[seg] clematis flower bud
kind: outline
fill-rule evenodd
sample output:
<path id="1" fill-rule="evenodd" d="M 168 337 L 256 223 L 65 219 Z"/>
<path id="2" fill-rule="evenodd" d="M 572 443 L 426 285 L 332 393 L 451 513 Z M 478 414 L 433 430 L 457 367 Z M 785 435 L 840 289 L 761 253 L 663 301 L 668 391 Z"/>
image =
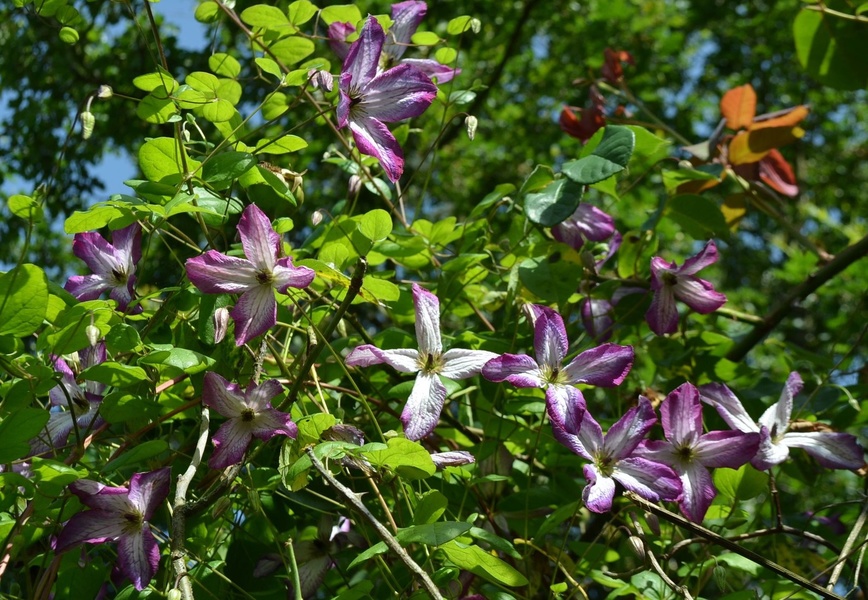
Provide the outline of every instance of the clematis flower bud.
<path id="1" fill-rule="evenodd" d="M 91 137 L 94 130 L 95 122 L 95 118 L 93 114 L 89 111 L 83 111 L 80 116 L 82 127 L 82 137 L 85 141 Z"/>
<path id="2" fill-rule="evenodd" d="M 96 96 L 101 99 L 110 99 L 113 95 L 113 91 L 111 86 L 105 85 L 100 85 L 97 91 Z"/>
<path id="3" fill-rule="evenodd" d="M 86 327 L 85 330 L 86 336 L 89 342 L 92 347 L 96 347 L 99 341 L 101 334 L 99 328 L 91 324 Z"/>
<path id="4" fill-rule="evenodd" d="M 468 138 L 472 141 L 474 140 L 476 131 L 478 124 L 478 119 L 472 115 L 468 115 L 465 119 L 465 124 L 467 132 Z"/>
<path id="5" fill-rule="evenodd" d="M 213 316 L 215 330 L 214 331 L 214 343 L 216 344 L 221 342 L 225 336 L 228 329 L 228 325 L 230 314 L 229 309 L 225 307 L 221 307 L 216 309 Z"/>

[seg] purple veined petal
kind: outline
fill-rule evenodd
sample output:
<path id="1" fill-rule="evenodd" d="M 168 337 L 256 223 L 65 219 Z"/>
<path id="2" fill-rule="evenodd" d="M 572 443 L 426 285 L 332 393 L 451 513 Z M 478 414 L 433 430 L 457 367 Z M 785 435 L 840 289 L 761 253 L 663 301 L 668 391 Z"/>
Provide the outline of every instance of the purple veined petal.
<path id="1" fill-rule="evenodd" d="M 281 293 L 286 293 L 288 287 L 299 288 L 306 288 L 311 284 L 315 277 L 315 271 L 307 267 L 301 266 L 297 267 L 293 265 L 291 257 L 285 257 L 277 261 L 272 274 L 274 287 Z"/>
<path id="2" fill-rule="evenodd" d="M 302 598 L 313 598 L 321 585 L 324 578 L 333 563 L 333 559 L 327 554 L 325 555 L 317 555 L 310 559 L 299 564 L 298 569 L 299 580 Z M 287 598 L 294 598 L 294 588 L 291 582 L 288 588 Z"/>
<path id="3" fill-rule="evenodd" d="M 249 424 L 238 418 L 233 418 L 222 424 L 212 438 L 215 450 L 210 459 L 208 465 L 213 469 L 219 470 L 241 462 L 253 436 Z"/>
<path id="4" fill-rule="evenodd" d="M 623 346 L 612 344 L 603 344 L 578 354 L 562 371 L 570 383 L 582 383 L 602 387 L 613 387 L 621 384 L 631 369 L 634 358 L 634 349 L 630 346 Z"/>
<path id="5" fill-rule="evenodd" d="M 620 459 L 628 457 L 643 439 L 657 421 L 656 414 L 649 400 L 643 396 L 639 396 L 638 405 L 627 411 L 607 432 L 604 443 L 605 451 L 609 456 Z"/>
<path id="6" fill-rule="evenodd" d="M 546 316 L 550 318 L 556 318 L 555 316 L 560 317 L 559 313 L 548 306 L 529 303 L 523 305 L 522 309 L 529 320 L 532 326 L 535 326 L 537 319 L 541 316 Z"/>
<path id="7" fill-rule="evenodd" d="M 865 464 L 864 451 L 859 445 L 853 435 L 840 432 L 788 432 L 783 436 L 782 443 L 791 448 L 801 448 L 816 459 L 823 466 L 827 468 L 856 470 L 862 468 Z"/>
<path id="8" fill-rule="evenodd" d="M 345 365 L 351 366 L 365 367 L 384 363 L 394 368 L 400 372 L 409 373 L 414 373 L 420 370 L 419 360 L 420 356 L 418 350 L 411 349 L 382 350 L 372 345 L 363 345 L 354 349 L 345 359 Z"/>
<path id="9" fill-rule="evenodd" d="M 675 471 L 667 465 L 639 457 L 631 456 L 617 461 L 612 477 L 629 490 L 652 502 L 663 500 L 678 500 L 682 492 L 681 480 Z"/>
<path id="10" fill-rule="evenodd" d="M 421 372 L 417 374 L 414 386 L 401 415 L 405 436 L 411 440 L 420 440 L 432 432 L 438 423 L 447 395 L 446 389 L 436 374 L 428 374 Z"/>
<path id="11" fill-rule="evenodd" d="M 651 289 L 654 291 L 661 289 L 664 285 L 663 279 L 666 273 L 675 274 L 677 273 L 677 267 L 676 263 L 670 263 L 664 260 L 663 258 L 654 256 L 650 261 L 651 281 Z"/>
<path id="12" fill-rule="evenodd" d="M 714 406 L 725 422 L 733 429 L 744 432 L 760 432 L 760 428 L 747 413 L 739 400 L 726 385 L 719 383 L 712 383 L 701 386 L 699 390 L 701 401 Z"/>
<path id="13" fill-rule="evenodd" d="M 605 342 L 612 337 L 614 322 L 612 315 L 614 308 L 613 304 L 607 300 L 601 299 L 596 299 L 586 298 L 581 301 L 580 309 L 583 324 L 586 330 L 596 342 Z"/>
<path id="14" fill-rule="evenodd" d="M 508 381 L 517 387 L 545 387 L 546 383 L 542 378 L 540 369 L 535 360 L 529 356 L 525 355 L 504 354 L 487 362 L 482 369 L 482 375 L 487 379 L 494 382 Z"/>
<path id="15" fill-rule="evenodd" d="M 550 384 L 546 389 L 546 406 L 549 417 L 553 423 L 564 429 L 567 433 L 576 434 L 581 426 L 586 404 L 582 393 L 572 385 Z"/>
<path id="16" fill-rule="evenodd" d="M 298 433 L 298 429 L 296 425 L 292 420 L 290 415 L 269 407 L 258 414 L 251 423 L 252 427 L 251 431 L 254 436 L 263 441 L 266 441 L 277 435 L 283 435 L 295 439 Z"/>
<path id="17" fill-rule="evenodd" d="M 242 293 L 252 288 L 260 285 L 257 279 L 257 272 L 252 263 L 245 259 L 224 255 L 214 250 L 210 250 L 201 255 L 187 260 L 185 264 L 188 278 L 201 291 L 207 293 Z"/>
<path id="18" fill-rule="evenodd" d="M 229 314 L 235 322 L 235 329 L 236 345 L 241 346 L 257 336 L 265 333 L 277 323 L 277 305 L 272 287 L 264 285 L 259 285 L 252 288 L 243 294 Z"/>
<path id="19" fill-rule="evenodd" d="M 584 245 L 585 239 L 598 242 L 610 238 L 615 232 L 614 221 L 611 216 L 593 205 L 586 203 L 580 203 L 572 215 L 562 222 L 552 228 L 552 233 L 556 240 L 567 244 L 578 250 Z"/>
<path id="20" fill-rule="evenodd" d="M 49 391 L 50 402 L 54 406 L 68 407 L 70 400 L 82 395 L 82 391 L 75 379 L 75 375 L 65 360 L 57 356 L 53 362 L 54 370 L 61 375 L 61 379 L 60 383 Z"/>
<path id="21" fill-rule="evenodd" d="M 350 73 L 343 73 L 339 79 L 339 90 L 338 105 L 336 109 L 337 124 L 339 128 L 343 128 L 349 123 L 350 111 L 354 104 L 352 99 L 347 92 L 352 79 Z"/>
<path id="22" fill-rule="evenodd" d="M 432 59 L 408 59 L 404 58 L 401 62 L 416 68 L 427 76 L 433 81 L 436 78 L 437 83 L 441 85 L 447 83 L 461 73 L 461 69 L 450 67 Z"/>
<path id="23" fill-rule="evenodd" d="M 425 355 L 440 355 L 442 350 L 440 327 L 439 300 L 434 294 L 414 283 L 412 287 L 413 302 L 415 311 L 415 328 L 420 354 Z"/>
<path id="24" fill-rule="evenodd" d="M 722 293 L 715 291 L 711 283 L 702 279 L 691 277 L 679 277 L 676 284 L 672 288 L 675 297 L 683 302 L 692 309 L 701 314 L 708 314 L 715 311 L 726 303 L 726 296 Z"/>
<path id="25" fill-rule="evenodd" d="M 752 460 L 756 454 L 760 444 L 761 438 L 760 433 L 745 433 L 738 431 L 713 431 L 701 436 L 694 448 L 694 460 L 709 468 L 718 468 L 722 467 L 736 469 Z"/>
<path id="26" fill-rule="evenodd" d="M 165 467 L 156 471 L 134 474 L 130 480 L 128 501 L 142 513 L 145 521 L 150 520 L 159 506 L 168 496 L 170 483 L 171 467 Z"/>
<path id="27" fill-rule="evenodd" d="M 229 418 L 239 418 L 246 407 L 244 395 L 236 384 L 230 382 L 215 372 L 209 371 L 204 376 L 202 399 L 202 403 L 218 412 L 222 416 Z"/>
<path id="28" fill-rule="evenodd" d="M 360 32 L 359 38 L 351 44 L 342 67 L 341 87 L 343 88 L 343 76 L 348 73 L 351 77 L 350 89 L 358 89 L 375 77 L 378 69 L 380 56 L 385 40 L 384 30 L 373 16 L 368 16 Z"/>
<path id="29" fill-rule="evenodd" d="M 256 412 L 259 412 L 271 408 L 271 400 L 281 394 L 284 389 L 281 383 L 277 380 L 271 379 L 256 385 L 251 384 L 246 391 L 243 402 L 245 406 L 252 409 Z"/>
<path id="30" fill-rule="evenodd" d="M 641 442 L 632 453 L 632 457 L 638 457 L 645 458 L 651 461 L 664 464 L 674 468 L 683 460 L 672 444 L 672 443 L 666 440 L 646 440 Z"/>
<path id="31" fill-rule="evenodd" d="M 135 276 L 130 276 L 127 280 L 126 284 L 112 287 L 109 297 L 117 302 L 119 310 L 126 311 L 134 296 L 133 289 L 135 281 Z M 136 306 L 135 311 L 140 312 L 143 310 L 141 306 Z"/>
<path id="32" fill-rule="evenodd" d="M 138 223 L 134 223 L 124 228 L 112 231 L 112 244 L 116 250 L 118 259 L 125 265 L 128 273 L 132 273 L 135 269 L 135 265 L 140 261 L 142 255 L 141 246 L 142 229 Z"/>
<path id="33" fill-rule="evenodd" d="M 767 408 L 758 420 L 758 424 L 768 428 L 772 437 L 778 436 L 784 433 L 788 428 L 792 412 L 794 398 L 801 390 L 803 386 L 803 382 L 800 376 L 797 372 L 792 372 L 789 376 L 778 401 L 773 405 Z"/>
<path id="34" fill-rule="evenodd" d="M 489 351 L 461 349 L 450 349 L 440 357 L 443 362 L 440 374 L 447 378 L 457 380 L 464 379 L 479 374 L 486 363 L 491 360 L 498 357 L 498 355 Z"/>
<path id="35" fill-rule="evenodd" d="M 356 144 L 360 152 L 367 155 L 376 157 L 392 183 L 399 181 L 404 167 L 403 151 L 397 141 L 384 123 L 374 118 L 367 116 L 358 117 L 354 114 L 348 121 Z"/>
<path id="36" fill-rule="evenodd" d="M 97 510 L 115 513 L 125 512 L 133 508 L 128 497 L 129 489 L 125 487 L 111 487 L 92 480 L 82 479 L 69 484 L 69 490 L 77 496 L 85 506 Z"/>
<path id="37" fill-rule="evenodd" d="M 333 22 L 328 28 L 328 42 L 330 47 L 342 62 L 345 60 L 349 51 L 350 45 L 346 40 L 347 37 L 356 31 L 355 25 L 345 22 Z"/>
<path id="38" fill-rule="evenodd" d="M 85 262 L 92 272 L 109 278 L 113 270 L 125 271 L 127 266 L 115 248 L 100 235 L 94 231 L 75 234 L 73 245 L 73 254 Z"/>
<path id="39" fill-rule="evenodd" d="M 678 323 L 678 313 L 675 302 L 675 295 L 670 286 L 664 286 L 654 292 L 651 304 L 645 316 L 647 322 L 654 333 L 658 335 L 670 334 L 677 331 Z"/>
<path id="40" fill-rule="evenodd" d="M 107 354 L 105 342 L 100 341 L 94 346 L 89 346 L 85 349 L 79 351 L 79 355 L 83 369 L 105 362 L 107 359 Z"/>
<path id="41" fill-rule="evenodd" d="M 133 583 L 134 587 L 140 591 L 147 587 L 159 567 L 160 552 L 156 540 L 146 524 L 143 524 L 143 528 L 139 531 L 123 535 L 118 541 L 118 557 L 121 570 Z"/>
<path id="42" fill-rule="evenodd" d="M 598 471 L 595 465 L 589 464 L 585 464 L 583 468 L 584 475 L 589 482 L 583 490 L 583 500 L 588 510 L 597 513 L 603 513 L 607 512 L 611 509 L 615 493 L 615 480 L 610 477 L 604 475 Z"/>
<path id="43" fill-rule="evenodd" d="M 672 444 L 679 447 L 687 445 L 691 447 L 695 446 L 697 441 L 703 430 L 701 405 L 697 388 L 689 383 L 685 383 L 674 390 L 667 396 L 660 406 L 661 422 L 665 436 Z"/>
<path id="44" fill-rule="evenodd" d="M 681 474 L 680 478 L 683 492 L 679 505 L 682 512 L 687 518 L 696 523 L 701 523 L 717 492 L 709 472 L 704 466 L 694 461 L 689 464 Z"/>
<path id="45" fill-rule="evenodd" d="M 586 409 L 581 419 L 581 424 L 576 431 L 571 430 L 566 432 L 576 436 L 578 442 L 585 450 L 587 454 L 582 454 L 576 450 L 573 450 L 591 460 L 598 452 L 605 451 L 605 439 L 600 425 Z"/>
<path id="46" fill-rule="evenodd" d="M 40 455 L 54 448 L 58 448 L 65 445 L 73 428 L 74 413 L 68 410 L 57 412 L 52 412 L 46 425 L 30 443 L 31 447 L 31 455 Z"/>
<path id="47" fill-rule="evenodd" d="M 395 61 L 401 58 L 427 11 L 427 5 L 424 1 L 409 0 L 391 5 L 391 12 L 393 23 L 386 35 L 386 42 L 382 51 Z"/>
<path id="48" fill-rule="evenodd" d="M 541 369 L 560 370 L 569 344 L 563 320 L 559 314 L 552 312 L 539 315 L 534 322 L 534 346 L 536 359 Z"/>
<path id="49" fill-rule="evenodd" d="M 123 518 L 121 513 L 99 510 L 88 510 L 74 515 L 66 524 L 58 537 L 55 549 L 58 554 L 72 547 L 85 543 L 100 543 L 115 540 L 124 535 L 125 529 L 130 523 Z"/>
<path id="50" fill-rule="evenodd" d="M 615 231 L 607 243 L 608 248 L 606 254 L 596 261 L 595 268 L 599 273 L 600 268 L 615 254 L 622 244 L 623 237 L 619 232 Z M 616 304 L 619 300 L 619 293 L 623 296 L 624 292 L 631 293 L 644 292 L 644 288 L 626 288 L 622 287 L 614 292 L 612 302 Z"/>
<path id="51" fill-rule="evenodd" d="M 430 456 L 435 465 L 438 470 L 443 469 L 450 466 L 455 467 L 475 463 L 475 458 L 470 452 L 464 451 L 452 451 L 448 452 L 432 453 Z"/>
<path id="52" fill-rule="evenodd" d="M 751 465 L 760 470 L 766 470 L 785 461 L 789 455 L 789 447 L 780 439 L 771 438 L 769 430 L 763 426 L 760 432 L 761 439 L 759 447 L 755 456 L 751 461 Z"/>
<path id="53" fill-rule="evenodd" d="M 63 288 L 80 301 L 86 301 L 98 299 L 101 293 L 112 288 L 111 284 L 104 275 L 95 274 L 80 276 L 70 276 Z"/>
<path id="54" fill-rule="evenodd" d="M 430 78 L 417 68 L 410 65 L 402 63 L 376 76 L 364 86 L 360 92 L 361 96 L 357 104 L 351 108 L 351 120 L 357 111 L 369 117 L 385 122 L 395 122 L 419 116 L 430 106 L 437 93 L 437 86 L 431 82 Z"/>
<path id="55" fill-rule="evenodd" d="M 694 275 L 701 270 L 717 262 L 718 258 L 718 250 L 713 240 L 709 240 L 701 251 L 696 255 L 685 260 L 683 266 L 678 269 L 678 275 L 685 276 L 689 276 Z"/>
<path id="56" fill-rule="evenodd" d="M 246 257 L 257 272 L 264 272 L 271 273 L 274 269 L 276 259 L 280 251 L 280 237 L 274 230 L 270 221 L 263 211 L 253 203 L 244 209 L 238 227 L 238 231 Z"/>

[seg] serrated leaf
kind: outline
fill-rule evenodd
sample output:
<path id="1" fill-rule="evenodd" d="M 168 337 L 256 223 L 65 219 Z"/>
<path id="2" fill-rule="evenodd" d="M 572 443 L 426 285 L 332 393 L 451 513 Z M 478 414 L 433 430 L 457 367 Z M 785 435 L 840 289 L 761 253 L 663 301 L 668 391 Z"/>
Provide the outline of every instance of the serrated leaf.
<path id="1" fill-rule="evenodd" d="M 584 191 L 583 186 L 569 179 L 562 178 L 554 181 L 546 186 L 542 191 L 526 194 L 524 202 L 526 215 L 532 222 L 549 227 L 559 224 L 573 214 L 580 202 Z"/>
<path id="2" fill-rule="evenodd" d="M 600 142 L 590 155 L 564 164 L 562 170 L 567 177 L 578 184 L 587 185 L 599 182 L 621 171 L 627 166 L 635 145 L 635 134 L 628 127 L 611 125 L 605 128 Z"/>
<path id="3" fill-rule="evenodd" d="M 33 264 L 23 264 L 0 276 L 0 335 L 9 335 L 17 337 L 31 336 L 42 324 L 48 308 L 48 280 L 43 270 Z"/>

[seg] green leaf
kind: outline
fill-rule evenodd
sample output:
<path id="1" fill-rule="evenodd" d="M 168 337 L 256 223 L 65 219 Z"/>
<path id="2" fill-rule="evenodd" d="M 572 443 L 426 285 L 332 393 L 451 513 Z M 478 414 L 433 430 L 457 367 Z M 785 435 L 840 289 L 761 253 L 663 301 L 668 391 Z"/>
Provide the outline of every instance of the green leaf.
<path id="1" fill-rule="evenodd" d="M 258 4 L 245 9 L 240 15 L 241 20 L 251 26 L 281 31 L 286 32 L 295 30 L 286 15 L 277 7 L 262 4 Z"/>
<path id="2" fill-rule="evenodd" d="M 449 21 L 447 25 L 447 33 L 450 35 L 458 35 L 472 29 L 472 17 L 467 15 L 463 15 L 454 18 Z"/>
<path id="3" fill-rule="evenodd" d="M 233 105 L 230 101 L 221 98 L 217 98 L 209 101 L 201 107 L 202 115 L 204 118 L 213 123 L 221 123 L 229 121 L 235 116 L 236 111 Z"/>
<path id="4" fill-rule="evenodd" d="M 717 204 L 703 196 L 686 194 L 673 197 L 667 203 L 667 215 L 681 226 L 685 233 L 698 240 L 706 240 L 711 237 L 728 235 L 729 231 L 725 218 Z"/>
<path id="5" fill-rule="evenodd" d="M 496 584 L 517 587 L 527 585 L 528 581 L 520 572 L 502 560 L 486 552 L 477 546 L 466 546 L 452 540 L 440 547 L 448 559 L 457 566 Z"/>
<path id="6" fill-rule="evenodd" d="M 388 548 L 384 542 L 380 541 L 370 547 L 357 555 L 349 565 L 347 569 L 351 569 L 356 565 L 360 564 L 373 557 L 386 552 Z"/>
<path id="7" fill-rule="evenodd" d="M 402 529 L 397 533 L 396 537 L 403 545 L 411 543 L 420 543 L 432 546 L 439 546 L 446 543 L 471 529 L 472 525 L 466 522 L 438 522 L 432 523 L 417 525 Z"/>
<path id="8" fill-rule="evenodd" d="M 96 230 L 111 225 L 118 227 L 122 227 L 131 224 L 135 219 L 131 211 L 122 209 L 114 206 L 102 205 L 97 205 L 86 211 L 76 211 L 65 220 L 64 227 L 64 231 L 68 234 L 72 234 Z M 124 224 L 118 224 L 119 221 Z"/>
<path id="9" fill-rule="evenodd" d="M 796 53 L 799 61 L 811 77 L 823 84 L 840 90 L 853 90 L 864 89 L 868 84 L 868 63 L 864 56 L 865 24 L 860 22 L 837 17 L 826 12 L 802 8 L 796 17 L 793 25 Z"/>
<path id="10" fill-rule="evenodd" d="M 754 498 L 768 490 L 768 475 L 764 472 L 759 471 L 748 464 L 741 467 L 737 470 L 726 468 L 715 469 L 713 473 L 713 479 L 715 486 L 722 495 L 735 500 L 744 501 Z"/>
<path id="11" fill-rule="evenodd" d="M 435 53 L 435 58 L 439 63 L 444 64 L 450 64 L 457 59 L 458 53 L 455 49 L 446 47 L 438 49 Z"/>
<path id="12" fill-rule="evenodd" d="M 136 113 L 138 117 L 145 121 L 150 123 L 161 124 L 169 122 L 179 113 L 179 108 L 172 99 L 166 96 L 163 91 L 150 93 L 141 100 L 136 108 Z"/>
<path id="13" fill-rule="evenodd" d="M 177 90 L 179 84 L 168 71 L 158 67 L 156 72 L 136 77 L 133 80 L 133 85 L 144 92 L 151 92 L 158 90 L 166 97 Z"/>
<path id="14" fill-rule="evenodd" d="M 43 221 L 43 212 L 42 205 L 32 197 L 20 194 L 14 194 L 8 198 L 7 204 L 11 213 L 15 216 L 19 217 L 28 221 L 39 222 Z"/>
<path id="15" fill-rule="evenodd" d="M 7 463 L 25 456 L 30 452 L 29 441 L 38 435 L 49 420 L 49 411 L 33 408 L 24 408 L 2 418 L 0 422 L 0 464 Z"/>
<path id="16" fill-rule="evenodd" d="M 619 260 L 617 270 L 620 277 L 626 279 L 647 272 L 652 258 L 658 247 L 658 240 L 654 231 L 638 231 L 634 230 L 624 234 L 621 246 L 618 251 Z"/>
<path id="17" fill-rule="evenodd" d="M 549 227 L 559 224 L 570 216 L 577 209 L 583 194 L 583 186 L 566 179 L 557 179 L 548 185 L 540 192 L 530 193 L 525 196 L 525 211 L 529 220 L 538 224 Z"/>
<path id="18" fill-rule="evenodd" d="M 635 145 L 635 135 L 632 130 L 624 126 L 609 125 L 605 128 L 601 141 L 590 155 L 564 164 L 562 170 L 567 177 L 578 184 L 587 185 L 604 180 L 621 171 L 627 166 Z"/>
<path id="19" fill-rule="evenodd" d="M 669 156 L 669 152 L 671 144 L 670 141 L 659 137 L 643 127 L 632 125 L 626 126 L 635 134 L 635 146 L 628 165 L 631 177 L 637 177 L 645 173 L 655 165 Z"/>
<path id="20" fill-rule="evenodd" d="M 690 181 L 711 181 L 720 179 L 723 171 L 723 166 L 715 163 L 710 165 L 702 165 L 696 168 L 684 168 L 676 170 L 663 170 L 662 175 L 664 186 L 670 194 L 675 192 L 679 186 Z"/>
<path id="21" fill-rule="evenodd" d="M 204 163 L 202 170 L 202 176 L 203 180 L 218 189 L 224 189 L 259 162 L 251 153 L 230 151 L 221 153 Z"/>
<path id="22" fill-rule="evenodd" d="M 99 329 L 101 336 L 109 332 L 111 320 L 117 322 L 117 318 L 108 301 L 94 300 L 79 303 L 71 306 L 61 312 L 54 320 L 55 331 L 40 336 L 36 346 L 40 349 L 58 355 L 66 354 L 77 351 L 88 346 L 89 342 L 86 332 L 86 327 L 92 324 Z"/>
<path id="23" fill-rule="evenodd" d="M 370 301 L 369 295 L 374 297 L 379 304 L 393 302 L 397 301 L 400 296 L 400 288 L 390 280 L 376 277 L 368 275 L 363 279 L 362 291 L 367 294 L 360 294 L 365 299 Z"/>
<path id="24" fill-rule="evenodd" d="M 197 6 L 193 17 L 198 21 L 204 24 L 210 24 L 216 22 L 222 13 L 216 1 L 212 0 L 206 0 Z"/>
<path id="25" fill-rule="evenodd" d="M 187 168 L 192 172 L 198 168 L 199 163 L 186 156 L 186 150 L 173 138 L 162 137 L 150 139 L 139 150 L 139 164 L 142 172 L 148 180 L 155 182 L 181 182 L 183 172 L 182 155 L 186 160 Z"/>
<path id="26" fill-rule="evenodd" d="M 199 207 L 206 210 L 202 214 L 203 221 L 210 227 L 219 227 L 227 223 L 230 216 L 240 214 L 244 207 L 241 201 L 234 197 L 226 198 L 222 197 L 202 188 L 194 188 L 196 200 Z"/>
<path id="27" fill-rule="evenodd" d="M 428 31 L 423 31 L 414 33 L 411 38 L 411 42 L 416 45 L 423 46 L 433 46 L 438 44 L 442 41 L 436 33 Z"/>
<path id="28" fill-rule="evenodd" d="M 234 78 L 241 74 L 241 66 L 238 60 L 230 55 L 222 52 L 212 54 L 208 59 L 209 69 L 216 74 L 226 77 Z"/>
<path id="29" fill-rule="evenodd" d="M 421 496 L 416 505 L 413 517 L 414 524 L 419 525 L 435 522 L 445 511 L 448 504 L 448 500 L 444 494 L 437 490 L 430 490 Z"/>
<path id="30" fill-rule="evenodd" d="M 506 554 L 515 559 L 521 559 L 521 555 L 516 551 L 514 545 L 508 541 L 484 529 L 477 527 L 471 527 L 468 531 L 469 535 L 474 538 L 486 542 L 495 549 Z M 540 539 L 538 533 L 535 538 Z"/>
<path id="31" fill-rule="evenodd" d="M 111 424 L 123 422 L 138 423 L 147 422 L 159 416 L 160 406 L 150 398 L 141 394 L 127 391 L 115 391 L 106 395 L 100 407 L 100 414 Z"/>
<path id="32" fill-rule="evenodd" d="M 303 60 L 313 53 L 315 49 L 315 45 L 313 41 L 307 38 L 295 37 L 291 37 L 279 41 L 269 46 L 270 51 L 285 65 L 289 66 L 297 63 Z"/>
<path id="33" fill-rule="evenodd" d="M 263 153 L 279 155 L 294 152 L 305 148 L 309 145 L 303 138 L 293 135 L 284 135 L 279 138 L 273 139 L 267 138 L 263 138 L 257 142 L 256 149 L 257 153 Z"/>
<path id="34" fill-rule="evenodd" d="M 163 347 L 164 345 L 154 345 L 152 351 L 147 355 L 138 360 L 138 364 L 163 365 L 171 366 L 183 371 L 188 374 L 194 374 L 205 370 L 215 363 L 214 359 L 189 349 L 173 347 Z"/>
<path id="35" fill-rule="evenodd" d="M 317 7 L 308 0 L 296 0 L 289 5 L 288 13 L 290 21 L 295 25 L 300 25 L 310 20 L 317 12 Z"/>
<path id="36" fill-rule="evenodd" d="M 367 459 L 373 465 L 379 467 L 386 467 L 409 479 L 420 479 L 432 475 L 436 472 L 436 468 L 426 449 L 419 444 L 404 438 L 393 438 L 388 440 L 388 449 L 363 452 L 362 456 Z"/>
<path id="37" fill-rule="evenodd" d="M 543 165 L 537 165 L 534 169 L 522 184 L 519 190 L 519 195 L 525 195 L 532 192 L 536 192 L 544 188 L 554 180 L 554 173 L 550 166 Z"/>
<path id="38" fill-rule="evenodd" d="M 105 337 L 105 341 L 107 349 L 111 354 L 133 352 L 141 347 L 141 339 L 138 330 L 132 326 L 124 323 L 120 323 L 113 326 Z"/>
<path id="39" fill-rule="evenodd" d="M 298 432 L 297 440 L 300 445 L 305 446 L 310 444 L 319 442 L 324 431 L 334 426 L 337 422 L 334 416 L 324 413 L 319 413 L 302 419 L 297 422 Z"/>
<path id="40" fill-rule="evenodd" d="M 106 385 L 117 387 L 124 387 L 134 385 L 148 380 L 147 374 L 142 368 L 112 361 L 108 361 L 90 367 L 84 370 L 82 374 L 83 379 L 102 383 Z"/>
<path id="41" fill-rule="evenodd" d="M 167 441 L 159 440 L 151 440 L 141 443 L 132 446 L 115 459 L 103 466 L 100 471 L 104 473 L 110 473 L 123 467 L 127 467 L 143 463 L 147 460 L 159 455 L 166 451 L 169 447 Z"/>
<path id="42" fill-rule="evenodd" d="M 347 22 L 354 25 L 358 23 L 363 18 L 359 8 L 352 4 L 347 5 L 341 5 L 329 6 L 322 9 L 320 15 L 321 20 L 328 26 L 335 22 Z"/>
<path id="43" fill-rule="evenodd" d="M 546 258 L 529 258 L 520 263 L 518 271 L 520 282 L 534 294 L 550 302 L 555 302 L 560 305 L 565 304 L 576 291 L 577 287 L 576 274 L 580 272 L 581 266 L 575 263 L 563 260 L 550 260 Z"/>
<path id="44" fill-rule="evenodd" d="M 48 282 L 45 274 L 40 268 L 30 264 L 23 264 L 0 276 L 0 335 L 10 335 L 18 337 L 28 336 L 35 332 L 42 324 L 48 308 Z"/>
<path id="45" fill-rule="evenodd" d="M 390 214 L 384 210 L 380 209 L 375 209 L 362 215 L 358 228 L 363 235 L 373 242 L 380 241 L 386 239 L 391 232 L 393 226 Z"/>

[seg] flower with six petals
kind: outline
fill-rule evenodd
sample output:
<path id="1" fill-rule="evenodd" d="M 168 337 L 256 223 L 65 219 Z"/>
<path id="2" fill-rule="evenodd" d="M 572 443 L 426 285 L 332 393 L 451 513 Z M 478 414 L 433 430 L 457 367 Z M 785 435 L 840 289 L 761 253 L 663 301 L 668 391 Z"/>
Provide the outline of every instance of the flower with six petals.
<path id="1" fill-rule="evenodd" d="M 135 275 L 136 266 L 141 258 L 141 227 L 135 223 L 127 227 L 113 231 L 111 244 L 96 232 L 85 232 L 74 235 L 73 254 L 84 261 L 93 273 L 90 275 L 70 277 L 64 287 L 68 291 L 79 300 L 93 300 L 99 297 L 102 292 L 110 290 L 110 297 L 118 303 L 118 308 L 125 312 L 134 295 Z M 142 312 L 141 306 L 136 306 L 132 312 Z"/>

